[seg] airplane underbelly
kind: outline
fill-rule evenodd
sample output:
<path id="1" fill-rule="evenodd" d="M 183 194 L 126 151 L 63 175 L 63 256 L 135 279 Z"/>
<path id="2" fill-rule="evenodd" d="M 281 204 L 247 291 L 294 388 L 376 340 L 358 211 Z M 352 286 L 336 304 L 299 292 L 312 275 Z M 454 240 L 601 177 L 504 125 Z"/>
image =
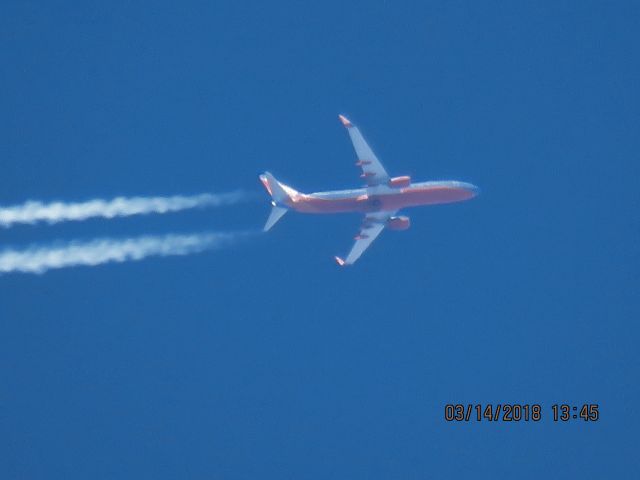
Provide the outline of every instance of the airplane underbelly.
<path id="1" fill-rule="evenodd" d="M 295 210 L 304 213 L 329 214 L 333 213 L 391 211 L 414 206 L 439 204 L 463 201 L 472 197 L 473 193 L 463 188 L 447 187 L 432 187 L 424 189 L 410 188 L 400 190 L 398 193 L 342 198 L 330 198 L 306 197 L 288 205 Z"/>
<path id="2" fill-rule="evenodd" d="M 380 196 L 382 199 L 382 210 L 399 210 L 403 208 L 425 205 L 431 205 L 458 202 L 466 200 L 473 197 L 473 193 L 468 190 L 463 188 L 445 187 L 432 187 L 425 189 L 404 189 L 399 193 Z"/>
<path id="3" fill-rule="evenodd" d="M 295 210 L 304 213 L 308 213 L 327 214 L 336 213 L 357 212 L 362 211 L 359 203 L 356 198 L 347 198 L 333 199 L 315 198 L 306 198 L 292 204 L 291 207 Z"/>

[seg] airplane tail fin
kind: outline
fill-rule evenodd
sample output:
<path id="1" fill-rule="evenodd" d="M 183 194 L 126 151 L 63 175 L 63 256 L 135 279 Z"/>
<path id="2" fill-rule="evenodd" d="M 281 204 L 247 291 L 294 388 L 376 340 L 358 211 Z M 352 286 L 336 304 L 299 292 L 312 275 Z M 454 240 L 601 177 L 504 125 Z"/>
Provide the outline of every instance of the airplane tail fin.
<path id="1" fill-rule="evenodd" d="M 299 195 L 299 192 L 288 186 L 277 181 L 271 173 L 267 172 L 259 176 L 259 177 L 265 188 L 272 198 L 272 209 L 270 214 L 264 227 L 264 231 L 270 230 L 275 224 L 289 209 L 289 202 L 294 200 L 295 196 Z"/>

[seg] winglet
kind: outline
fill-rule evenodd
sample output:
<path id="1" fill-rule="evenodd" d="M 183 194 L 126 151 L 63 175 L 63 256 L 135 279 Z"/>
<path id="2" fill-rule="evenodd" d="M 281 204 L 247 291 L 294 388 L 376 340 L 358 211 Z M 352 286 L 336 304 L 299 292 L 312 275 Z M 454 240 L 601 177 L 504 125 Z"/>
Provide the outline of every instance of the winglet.
<path id="1" fill-rule="evenodd" d="M 339 266 L 345 266 L 345 261 L 341 258 L 337 256 L 334 257 Z"/>
<path id="2" fill-rule="evenodd" d="M 339 117 L 340 120 L 345 127 L 350 128 L 353 126 L 351 122 L 343 115 L 340 114 Z"/>

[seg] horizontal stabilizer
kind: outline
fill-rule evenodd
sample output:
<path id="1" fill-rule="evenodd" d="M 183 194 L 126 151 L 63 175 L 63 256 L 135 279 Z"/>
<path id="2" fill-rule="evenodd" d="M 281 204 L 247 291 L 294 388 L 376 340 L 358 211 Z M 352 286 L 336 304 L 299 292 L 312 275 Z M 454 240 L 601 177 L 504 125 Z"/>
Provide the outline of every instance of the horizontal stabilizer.
<path id="1" fill-rule="evenodd" d="M 265 232 L 270 230 L 277 222 L 289 209 L 277 206 L 273 206 L 271 212 L 263 229 Z"/>

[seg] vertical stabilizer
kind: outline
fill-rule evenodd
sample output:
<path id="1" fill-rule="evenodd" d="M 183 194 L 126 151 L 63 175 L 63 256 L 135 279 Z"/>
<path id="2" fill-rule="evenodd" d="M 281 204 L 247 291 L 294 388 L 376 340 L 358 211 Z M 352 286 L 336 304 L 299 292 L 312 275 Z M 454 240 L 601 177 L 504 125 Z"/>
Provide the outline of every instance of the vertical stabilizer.
<path id="1" fill-rule="evenodd" d="M 294 189 L 280 182 L 269 172 L 266 172 L 259 177 L 265 188 L 277 204 L 284 203 L 300 194 Z"/>

